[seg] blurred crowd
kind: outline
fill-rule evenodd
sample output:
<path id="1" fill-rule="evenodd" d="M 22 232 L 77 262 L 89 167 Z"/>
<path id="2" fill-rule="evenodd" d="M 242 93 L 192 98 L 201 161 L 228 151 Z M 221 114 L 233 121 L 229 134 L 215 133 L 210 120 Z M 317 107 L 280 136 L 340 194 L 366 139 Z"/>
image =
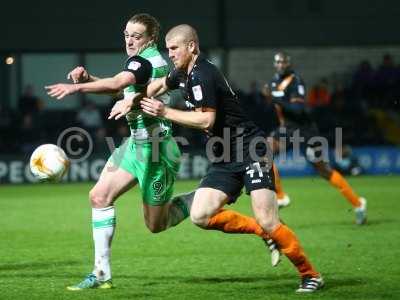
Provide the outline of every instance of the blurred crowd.
<path id="1" fill-rule="evenodd" d="M 362 61 L 349 78 L 340 77 L 322 78 L 314 85 L 308 86 L 307 99 L 307 106 L 323 135 L 327 137 L 330 142 L 334 142 L 335 127 L 343 127 L 343 143 L 350 145 L 378 145 L 399 144 L 400 118 L 400 67 L 396 65 L 393 58 L 390 54 L 385 54 L 379 67 L 374 68 L 369 61 Z M 105 137 L 112 137 L 114 145 L 118 145 L 124 138 L 129 136 L 129 130 L 124 120 L 114 121 L 106 121 L 113 102 L 106 106 L 98 106 L 87 98 L 82 99 L 79 109 L 61 111 L 44 109 L 45 105 L 35 94 L 32 86 L 26 86 L 20 98 L 17 110 L 8 110 L 0 105 L 0 154 L 30 154 L 36 146 L 45 143 L 56 143 L 59 135 L 67 128 L 77 126 L 85 129 L 90 135 L 94 143 L 94 152 L 103 153 L 110 151 Z M 273 109 L 265 100 L 261 92 L 261 82 L 253 83 L 249 92 L 237 91 L 248 114 L 253 119 L 268 133 L 276 124 Z M 176 126 L 174 131 L 176 136 L 185 136 L 191 143 L 185 147 L 194 150 L 198 148 L 205 142 L 204 135 L 197 131 Z M 175 105 L 183 109 L 183 101 L 176 100 Z M 270 79 L 266 77 L 265 82 Z"/>
<path id="2" fill-rule="evenodd" d="M 395 137 L 400 135 L 400 65 L 396 65 L 393 58 L 390 54 L 385 54 L 380 65 L 375 69 L 369 61 L 361 61 L 355 70 L 349 74 L 335 74 L 322 78 L 313 85 L 308 86 L 306 81 L 307 95 L 306 104 L 309 111 L 321 132 L 330 142 L 334 144 L 335 128 L 339 127 L 343 129 L 343 143 L 358 146 L 367 145 L 377 145 L 400 144 L 400 139 Z M 243 102 L 249 114 L 257 119 L 257 123 L 267 132 L 276 125 L 277 120 L 273 118 L 266 120 L 266 116 L 273 116 L 273 107 L 266 105 L 266 100 L 262 92 L 262 82 L 252 82 L 249 93 L 238 91 L 242 96 Z"/>

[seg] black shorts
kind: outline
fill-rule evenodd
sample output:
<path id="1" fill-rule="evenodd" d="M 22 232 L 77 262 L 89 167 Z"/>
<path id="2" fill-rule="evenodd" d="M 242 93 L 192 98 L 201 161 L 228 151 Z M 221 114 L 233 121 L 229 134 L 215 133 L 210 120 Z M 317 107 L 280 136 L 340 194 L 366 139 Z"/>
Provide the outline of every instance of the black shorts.
<path id="1" fill-rule="evenodd" d="M 316 140 L 316 137 L 320 137 L 319 131 L 315 124 L 312 123 L 307 126 L 300 126 L 298 127 L 289 125 L 285 127 L 279 127 L 271 132 L 270 136 L 279 142 L 281 146 L 281 151 L 293 149 L 295 145 L 299 145 L 299 149 L 294 149 L 296 151 L 300 151 L 308 162 L 313 163 L 321 159 L 323 154 L 321 148 L 321 143 Z M 292 140 L 296 137 L 302 138 L 296 142 Z M 286 147 L 284 150 L 282 147 Z"/>
<path id="2" fill-rule="evenodd" d="M 235 171 L 230 168 L 229 164 L 212 164 L 209 169 L 205 177 L 201 181 L 199 187 L 202 188 L 212 188 L 223 192 L 229 196 L 229 203 L 234 203 L 239 196 L 244 185 L 245 186 L 247 195 L 252 191 L 260 189 L 267 189 L 275 191 L 275 179 L 273 170 L 270 163 L 264 162 L 253 162 L 243 166 L 243 171 Z"/>

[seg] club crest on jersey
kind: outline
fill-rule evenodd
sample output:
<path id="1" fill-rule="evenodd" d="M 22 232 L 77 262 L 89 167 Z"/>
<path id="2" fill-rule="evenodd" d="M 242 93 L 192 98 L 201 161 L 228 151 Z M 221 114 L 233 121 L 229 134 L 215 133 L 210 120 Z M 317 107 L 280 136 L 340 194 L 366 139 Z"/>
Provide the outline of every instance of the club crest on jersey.
<path id="1" fill-rule="evenodd" d="M 198 101 L 202 100 L 203 98 L 202 90 L 200 85 L 195 85 L 197 86 L 193 86 L 192 89 L 194 97 L 195 100 Z"/>
<path id="2" fill-rule="evenodd" d="M 136 61 L 133 61 L 129 63 L 128 68 L 129 69 L 136 71 L 137 70 L 141 67 L 141 63 L 140 63 Z"/>

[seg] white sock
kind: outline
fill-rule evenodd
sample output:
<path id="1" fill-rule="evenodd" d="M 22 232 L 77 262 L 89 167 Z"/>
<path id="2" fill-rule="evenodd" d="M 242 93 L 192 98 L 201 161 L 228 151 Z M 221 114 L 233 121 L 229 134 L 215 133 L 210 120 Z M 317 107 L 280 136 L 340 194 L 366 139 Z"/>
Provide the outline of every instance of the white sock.
<path id="1" fill-rule="evenodd" d="M 114 234 L 116 223 L 115 210 L 113 205 L 109 207 L 97 209 L 98 208 L 92 208 L 92 220 L 93 236 L 95 251 L 95 260 L 93 274 L 95 274 L 98 280 L 103 281 L 111 279 L 111 270 L 110 263 L 111 247 L 112 239 Z"/>

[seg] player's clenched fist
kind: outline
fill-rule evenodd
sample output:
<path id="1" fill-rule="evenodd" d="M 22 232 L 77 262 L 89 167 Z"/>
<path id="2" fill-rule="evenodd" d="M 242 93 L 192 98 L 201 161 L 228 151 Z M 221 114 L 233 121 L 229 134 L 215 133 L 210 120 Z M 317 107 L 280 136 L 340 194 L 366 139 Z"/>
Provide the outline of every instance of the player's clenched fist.
<path id="1" fill-rule="evenodd" d="M 71 79 L 73 82 L 74 83 L 81 83 L 89 81 L 90 77 L 89 74 L 85 68 L 81 66 L 79 66 L 75 68 L 70 72 L 68 73 L 67 78 L 67 79 Z"/>

